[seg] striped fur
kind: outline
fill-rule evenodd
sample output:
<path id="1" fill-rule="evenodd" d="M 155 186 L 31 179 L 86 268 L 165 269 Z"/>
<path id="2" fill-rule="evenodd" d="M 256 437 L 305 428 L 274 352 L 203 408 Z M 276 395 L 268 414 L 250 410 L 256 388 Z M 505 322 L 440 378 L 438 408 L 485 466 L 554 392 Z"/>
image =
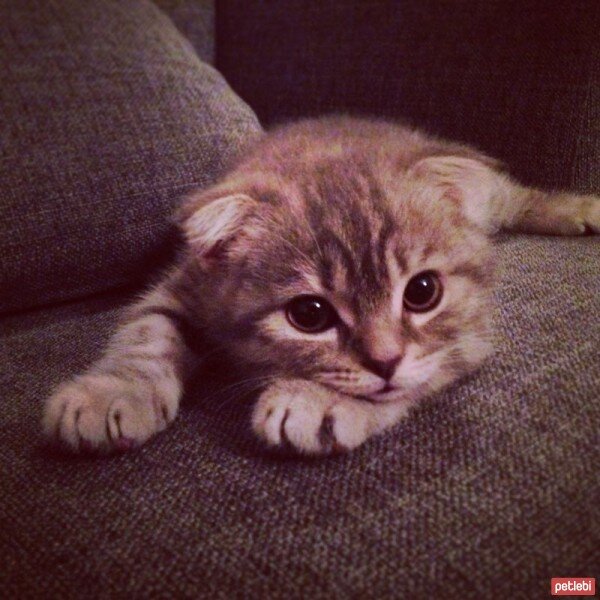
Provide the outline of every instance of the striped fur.
<path id="1" fill-rule="evenodd" d="M 187 375 L 206 354 L 221 349 L 237 372 L 245 371 L 268 384 L 257 401 L 252 428 L 267 444 L 317 454 L 349 449 L 396 422 L 416 400 L 439 389 L 480 365 L 491 350 L 491 305 L 494 266 L 490 235 L 501 228 L 545 233 L 574 234 L 600 230 L 600 203 L 597 198 L 527 190 L 507 178 L 496 162 L 467 147 L 439 140 L 406 128 L 380 121 L 332 117 L 280 128 L 259 141 L 217 185 L 186 200 L 178 214 L 188 242 L 186 252 L 164 281 L 129 310 L 104 355 L 83 375 L 60 387 L 46 404 L 45 431 L 74 449 L 111 450 L 128 448 L 144 441 L 174 418 Z M 286 321 L 284 307 L 291 298 L 305 294 L 323 296 L 336 309 L 340 324 L 317 335 L 299 332 Z M 403 293 L 409 279 L 423 270 L 437 272 L 444 288 L 441 303 L 428 313 L 412 313 L 403 307 Z M 395 366 L 388 381 L 375 366 L 392 361 Z"/>

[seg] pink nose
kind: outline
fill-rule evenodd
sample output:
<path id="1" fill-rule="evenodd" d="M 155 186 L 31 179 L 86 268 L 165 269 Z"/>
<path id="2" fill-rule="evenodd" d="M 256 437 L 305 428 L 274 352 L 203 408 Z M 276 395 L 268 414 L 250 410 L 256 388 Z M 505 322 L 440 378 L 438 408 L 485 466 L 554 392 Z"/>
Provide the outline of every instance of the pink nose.
<path id="1" fill-rule="evenodd" d="M 366 357 L 362 359 L 362 365 L 383 379 L 388 381 L 392 378 L 397 366 L 400 362 L 402 357 L 399 355 L 391 359 L 385 360 L 377 360 L 370 357 Z"/>

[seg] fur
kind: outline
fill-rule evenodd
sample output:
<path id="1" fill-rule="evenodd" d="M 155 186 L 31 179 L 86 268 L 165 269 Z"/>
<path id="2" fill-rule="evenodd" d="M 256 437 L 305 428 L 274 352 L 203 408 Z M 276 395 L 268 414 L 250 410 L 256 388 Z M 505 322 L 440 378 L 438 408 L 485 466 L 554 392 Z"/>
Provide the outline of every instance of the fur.
<path id="1" fill-rule="evenodd" d="M 251 418 L 254 432 L 268 445 L 310 454 L 324 454 L 351 449 L 397 422 L 413 403 L 477 368 L 492 351 L 491 309 L 494 263 L 491 235 L 500 229 L 549 234 L 600 233 L 600 202 L 597 197 L 547 193 L 522 187 L 509 178 L 496 161 L 466 146 L 443 141 L 406 127 L 377 120 L 330 117 L 305 121 L 275 130 L 257 142 L 215 187 L 192 195 L 184 202 L 178 216 L 187 242 L 184 254 L 159 285 L 128 310 L 104 355 L 84 374 L 61 386 L 47 402 L 43 424 L 48 435 L 75 450 L 112 451 L 135 447 L 174 419 L 187 376 L 207 354 L 220 349 L 238 373 L 244 372 L 263 385 Z M 306 295 L 322 298 L 336 311 L 336 325 L 319 333 L 307 333 L 292 325 L 285 310 L 291 299 Z M 417 273 L 435 273 L 442 290 L 441 300 L 433 309 L 415 313 L 403 301 L 408 283 Z"/>

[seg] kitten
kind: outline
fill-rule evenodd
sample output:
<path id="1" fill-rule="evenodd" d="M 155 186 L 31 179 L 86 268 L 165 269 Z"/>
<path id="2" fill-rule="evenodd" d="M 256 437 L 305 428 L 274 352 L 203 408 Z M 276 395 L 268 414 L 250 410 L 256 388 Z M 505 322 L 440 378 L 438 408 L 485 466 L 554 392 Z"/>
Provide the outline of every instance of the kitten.
<path id="1" fill-rule="evenodd" d="M 523 232 L 569 235 L 600 232 L 600 198 L 564 193 L 550 194 L 520 186 L 503 173 L 495 161 L 466 146 L 439 140 L 405 127 L 376 120 L 330 117 L 285 126 L 263 137 L 215 187 L 188 198 L 178 215 L 187 241 L 182 257 L 162 282 L 129 309 L 103 355 L 83 374 L 59 387 L 45 405 L 45 433 L 74 450 L 112 451 L 133 448 L 167 426 L 175 418 L 186 378 L 202 358 L 217 348 L 226 352 L 235 371 L 247 370 L 264 385 L 253 411 L 252 428 L 267 445 L 309 454 L 324 454 L 352 449 L 397 422 L 413 403 L 479 366 L 491 350 L 490 307 L 494 265 L 489 236 L 501 228 Z"/>

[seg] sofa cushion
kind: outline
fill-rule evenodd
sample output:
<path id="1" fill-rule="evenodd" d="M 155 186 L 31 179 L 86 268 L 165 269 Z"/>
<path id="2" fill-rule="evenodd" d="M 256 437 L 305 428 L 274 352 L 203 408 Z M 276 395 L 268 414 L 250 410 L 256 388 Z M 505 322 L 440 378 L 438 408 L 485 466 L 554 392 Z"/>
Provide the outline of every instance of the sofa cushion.
<path id="1" fill-rule="evenodd" d="M 98 355 L 125 297 L 108 297 L 0 320 L 2 410 L 0 414 L 0 597 L 11 598 L 546 598 L 552 576 L 597 576 L 600 529 L 599 431 L 600 427 L 600 276 L 598 239 L 504 238 L 500 241 L 501 270 L 497 312 L 498 352 L 481 371 L 419 406 L 403 423 L 351 454 L 328 460 L 284 460 L 267 457 L 251 440 L 246 407 L 232 389 L 218 393 L 202 379 L 174 424 L 137 453 L 109 459 L 74 459 L 51 455 L 42 444 L 39 423 L 41 403 L 54 384 L 79 370 Z"/>
<path id="2" fill-rule="evenodd" d="M 73 0 L 52 3 L 39 0 L 0 2 L 0 310 L 12 310 L 77 297 L 140 280 L 153 267 L 160 265 L 173 249 L 173 229 L 168 218 L 181 195 L 192 187 L 208 185 L 222 169 L 224 163 L 259 127 L 253 112 L 241 102 L 213 68 L 201 62 L 190 45 L 157 6 L 145 0 L 101 0 L 90 3 Z"/>
<path id="3" fill-rule="evenodd" d="M 215 52 L 215 0 L 152 0 L 162 11 L 166 13 L 179 30 L 190 42 L 202 60 L 210 64 L 214 64 Z"/>
<path id="4" fill-rule="evenodd" d="M 576 188 L 586 192 L 600 191 L 600 103 L 597 98 L 600 87 L 600 2 L 593 0 L 548 1 L 544 0 L 441 2 L 437 0 L 346 0 L 342 2 L 319 2 L 284 0 L 272 3 L 220 0 L 217 13 L 217 67 L 233 88 L 254 108 L 263 123 L 332 111 L 347 111 L 404 118 L 439 135 L 472 143 L 507 163 L 513 173 L 527 183 L 549 187 Z"/>

